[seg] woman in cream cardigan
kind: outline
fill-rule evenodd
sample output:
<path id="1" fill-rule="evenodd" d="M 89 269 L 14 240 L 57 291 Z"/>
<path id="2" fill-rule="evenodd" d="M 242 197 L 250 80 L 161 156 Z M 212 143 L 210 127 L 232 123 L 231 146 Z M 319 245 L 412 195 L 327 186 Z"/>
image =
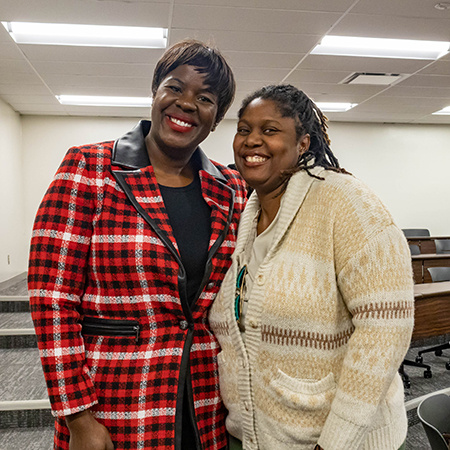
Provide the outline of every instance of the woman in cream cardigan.
<path id="1" fill-rule="evenodd" d="M 271 450 L 315 449 L 334 450 L 397 450 L 403 446 L 408 431 L 402 382 L 397 371 L 409 346 L 413 323 L 413 286 L 409 251 L 403 235 L 380 200 L 363 184 L 340 167 L 330 148 L 325 116 L 304 93 L 289 84 L 262 88 L 244 100 L 234 141 L 236 165 L 247 183 L 254 189 L 241 219 L 235 253 L 219 294 L 210 313 L 210 322 L 223 350 L 218 354 L 221 395 L 229 412 L 226 423 L 232 448 Z"/>

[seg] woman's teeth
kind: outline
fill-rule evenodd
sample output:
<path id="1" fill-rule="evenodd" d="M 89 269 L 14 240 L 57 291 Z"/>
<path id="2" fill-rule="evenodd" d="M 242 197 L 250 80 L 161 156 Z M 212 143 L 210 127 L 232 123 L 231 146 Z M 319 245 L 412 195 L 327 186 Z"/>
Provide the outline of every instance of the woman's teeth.
<path id="1" fill-rule="evenodd" d="M 172 117 L 169 117 L 170 121 L 180 126 L 187 127 L 192 127 L 193 125 Z"/>
<path id="2" fill-rule="evenodd" d="M 245 159 L 248 162 L 255 162 L 255 163 L 267 161 L 266 160 L 269 158 L 257 155 L 253 155 L 255 156 L 246 156 Z"/>

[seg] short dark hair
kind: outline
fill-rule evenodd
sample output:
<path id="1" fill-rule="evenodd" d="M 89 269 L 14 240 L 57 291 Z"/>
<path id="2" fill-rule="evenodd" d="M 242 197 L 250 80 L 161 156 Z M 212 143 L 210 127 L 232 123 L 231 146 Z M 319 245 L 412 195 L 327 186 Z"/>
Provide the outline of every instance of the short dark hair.
<path id="1" fill-rule="evenodd" d="M 233 72 L 225 59 L 218 49 L 210 47 L 200 41 L 191 39 L 186 39 L 175 44 L 166 50 L 158 62 L 155 69 L 152 82 L 152 93 L 155 94 L 159 86 L 167 75 L 181 65 L 189 65 L 198 68 L 200 73 L 206 73 L 205 82 L 211 87 L 213 92 L 218 98 L 218 109 L 215 122 L 215 126 L 222 120 L 226 112 L 232 104 L 234 98 L 236 87 Z"/>
<path id="2" fill-rule="evenodd" d="M 313 167 L 320 166 L 328 170 L 332 170 L 337 172 L 348 173 L 345 169 L 341 168 L 337 159 L 330 148 L 331 142 L 327 132 L 328 125 L 327 118 L 317 106 L 304 92 L 289 84 L 282 84 L 278 85 L 268 85 L 252 93 L 243 100 L 242 105 L 238 113 L 239 120 L 241 118 L 245 110 L 252 101 L 256 99 L 271 100 L 276 104 L 283 117 L 289 117 L 295 119 L 297 140 L 306 134 L 310 134 L 310 146 L 308 150 L 299 157 L 297 164 L 293 169 L 286 171 L 287 181 L 292 174 L 303 169 L 310 175 L 316 178 L 322 179 L 323 178 L 312 175 L 310 171 Z"/>

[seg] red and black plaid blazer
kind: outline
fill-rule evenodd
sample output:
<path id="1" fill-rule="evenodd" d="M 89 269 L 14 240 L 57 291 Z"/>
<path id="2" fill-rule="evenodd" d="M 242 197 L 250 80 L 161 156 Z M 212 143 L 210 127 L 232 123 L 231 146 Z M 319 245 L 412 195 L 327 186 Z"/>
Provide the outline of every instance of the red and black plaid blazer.
<path id="1" fill-rule="evenodd" d="M 227 447 L 224 423 L 225 412 L 220 398 L 216 359 L 218 344 L 209 327 L 207 314 L 231 261 L 230 257 L 234 249 L 239 217 L 245 201 L 244 185 L 237 173 L 211 161 L 198 148 L 193 157 L 198 167 L 203 197 L 211 209 L 211 233 L 208 258 L 201 291 L 191 311 L 185 297 L 185 274 L 156 179 L 145 148 L 144 138 L 150 127 L 150 122 L 142 121 L 137 127 L 116 142 L 107 142 L 70 149 L 59 169 L 40 206 L 33 231 L 29 267 L 29 290 L 32 314 L 53 413 L 56 417 L 55 449 L 68 449 L 69 434 L 63 416 L 90 408 L 96 418 L 109 429 L 116 449 L 180 449 L 181 403 L 187 373 L 202 449 L 221 449 Z"/>

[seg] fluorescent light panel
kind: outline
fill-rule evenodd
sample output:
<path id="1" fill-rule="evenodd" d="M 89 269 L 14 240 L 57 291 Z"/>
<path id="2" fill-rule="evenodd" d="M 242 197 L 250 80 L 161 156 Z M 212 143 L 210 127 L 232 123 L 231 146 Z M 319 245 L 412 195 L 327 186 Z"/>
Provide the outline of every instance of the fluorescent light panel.
<path id="1" fill-rule="evenodd" d="M 374 38 L 348 37 L 344 36 L 325 36 L 319 45 L 314 48 L 311 54 L 322 55 L 334 55 L 364 57 L 392 58 L 407 59 L 415 59 L 436 60 L 449 52 L 450 43 L 439 41 L 429 41 L 394 39 Z"/>
<path id="2" fill-rule="evenodd" d="M 121 26 L 88 25 L 70 24 L 38 23 L 16 22 L 1 22 L 16 43 L 22 44 L 60 45 L 79 46 L 145 48 L 165 48 L 167 44 L 167 29 L 161 28 Z"/>
<path id="3" fill-rule="evenodd" d="M 151 97 L 128 97 L 106 96 L 92 96 L 70 95 L 57 95 L 56 97 L 61 104 L 65 105 L 88 106 L 102 106 L 125 107 L 151 107 Z"/>
<path id="4" fill-rule="evenodd" d="M 327 102 L 315 102 L 315 103 L 319 108 L 322 112 L 344 112 L 358 105 L 354 103 L 349 103 Z"/>
<path id="5" fill-rule="evenodd" d="M 433 113 L 431 114 L 435 115 L 450 115 L 450 106 L 444 108 L 443 109 Z"/>

